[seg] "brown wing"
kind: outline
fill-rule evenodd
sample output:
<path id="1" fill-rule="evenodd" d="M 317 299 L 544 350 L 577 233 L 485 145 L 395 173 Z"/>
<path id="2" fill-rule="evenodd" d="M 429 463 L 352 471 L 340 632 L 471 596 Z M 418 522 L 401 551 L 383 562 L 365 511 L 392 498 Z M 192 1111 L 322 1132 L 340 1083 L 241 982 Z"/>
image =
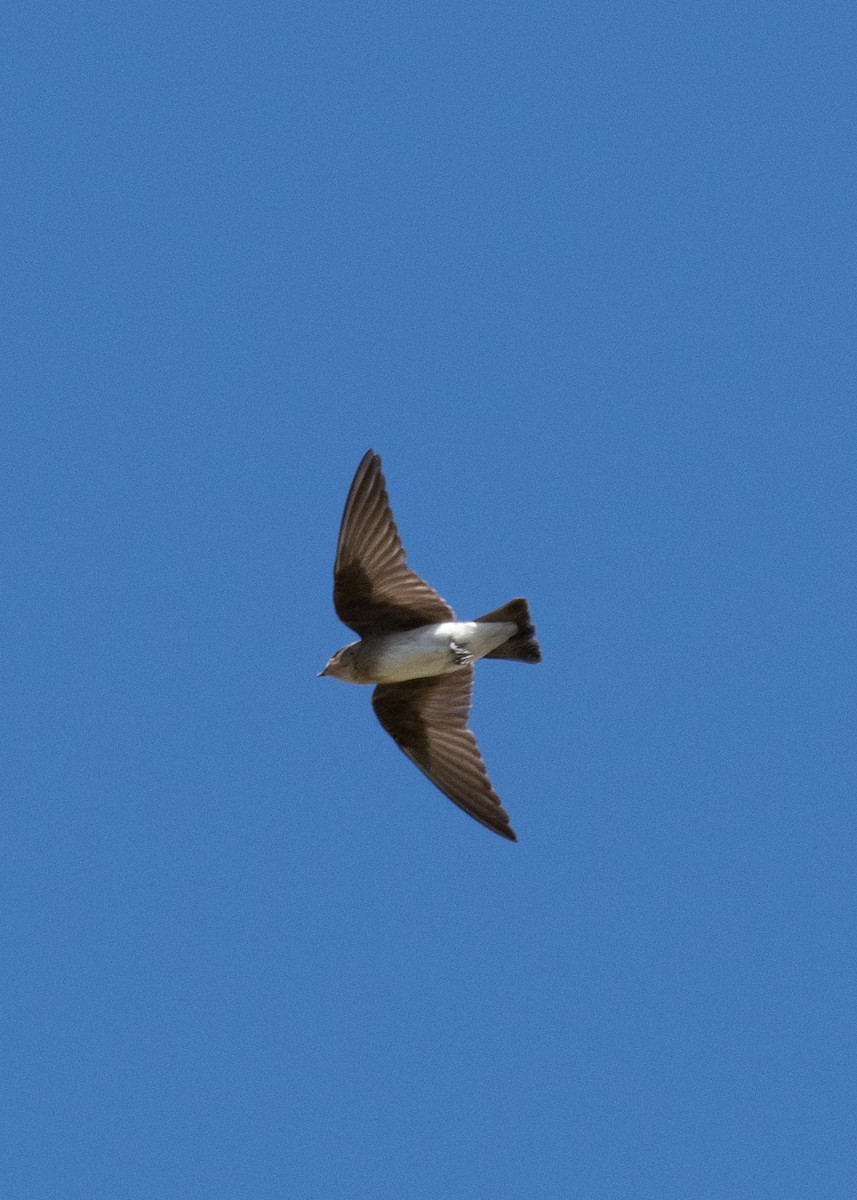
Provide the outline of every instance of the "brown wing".
<path id="1" fill-rule="evenodd" d="M 517 840 L 497 794 L 493 791 L 473 734 L 467 727 L 472 685 L 472 668 L 468 667 L 446 675 L 376 686 L 371 702 L 379 721 L 401 749 L 442 793 L 476 820 L 512 842 Z"/>
<path id="2" fill-rule="evenodd" d="M 455 619 L 453 611 L 435 591 L 406 566 L 405 554 L 390 509 L 379 457 L 370 450 L 365 454 L 358 467 L 346 501 L 339 536 L 334 571 L 334 606 L 341 620 L 363 637 L 375 632 L 394 632 Z"/>

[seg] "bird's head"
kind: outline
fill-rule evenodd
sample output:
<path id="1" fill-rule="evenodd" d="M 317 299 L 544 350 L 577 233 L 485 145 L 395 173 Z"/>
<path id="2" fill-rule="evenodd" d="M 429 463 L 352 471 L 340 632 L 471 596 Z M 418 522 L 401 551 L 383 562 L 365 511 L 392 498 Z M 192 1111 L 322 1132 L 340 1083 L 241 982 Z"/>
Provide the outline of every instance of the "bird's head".
<path id="1" fill-rule="evenodd" d="M 346 682 L 361 682 L 357 677 L 356 662 L 359 642 L 354 642 L 338 650 L 331 656 L 323 670 L 319 672 L 319 676 L 332 676 Z"/>

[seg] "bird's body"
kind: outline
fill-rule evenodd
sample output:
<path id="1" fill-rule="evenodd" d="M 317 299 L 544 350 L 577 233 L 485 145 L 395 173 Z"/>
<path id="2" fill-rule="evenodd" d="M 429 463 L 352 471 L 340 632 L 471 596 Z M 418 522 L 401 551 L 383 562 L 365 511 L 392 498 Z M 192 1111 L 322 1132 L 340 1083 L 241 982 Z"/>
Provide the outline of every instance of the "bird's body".
<path id="1" fill-rule="evenodd" d="M 377 718 L 399 747 L 440 790 L 475 819 L 509 840 L 516 840 L 500 801 L 490 784 L 474 738 L 467 726 L 472 684 L 472 662 L 485 657 L 538 663 L 541 657 L 525 599 L 518 598 L 474 621 L 457 621 L 451 608 L 432 588 L 409 569 L 388 502 L 379 457 L 369 450 L 358 466 L 343 512 L 334 571 L 334 604 L 339 617 L 359 634 L 359 639 L 335 652 L 321 673 L 347 682 L 376 684 L 372 701 Z"/>
<path id="2" fill-rule="evenodd" d="M 494 623 L 464 622 L 455 621 L 422 626 L 409 631 L 369 636 L 342 649 L 353 651 L 345 660 L 322 672 L 352 683 L 391 683 L 445 674 L 463 669 L 473 661 L 482 658 L 501 645 L 517 632 L 518 626 L 511 622 Z"/>

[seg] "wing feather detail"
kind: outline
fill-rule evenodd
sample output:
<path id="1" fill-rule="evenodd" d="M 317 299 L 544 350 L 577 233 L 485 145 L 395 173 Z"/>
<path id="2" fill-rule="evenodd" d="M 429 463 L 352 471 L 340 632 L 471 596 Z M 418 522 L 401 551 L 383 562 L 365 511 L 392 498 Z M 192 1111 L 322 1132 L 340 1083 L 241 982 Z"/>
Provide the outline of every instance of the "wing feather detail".
<path id="1" fill-rule="evenodd" d="M 455 619 L 453 610 L 432 588 L 409 568 L 389 504 L 380 458 L 370 450 L 365 454 L 356 471 L 345 505 L 339 535 L 334 571 L 334 605 L 339 618 L 362 637 L 378 632 L 395 632 Z"/>
<path id="2" fill-rule="evenodd" d="M 472 687 L 472 668 L 468 667 L 445 675 L 376 686 L 372 699 L 373 708 L 382 726 L 399 747 L 443 794 L 477 821 L 509 840 L 517 840 L 499 798 L 492 788 L 474 736 L 467 726 Z"/>

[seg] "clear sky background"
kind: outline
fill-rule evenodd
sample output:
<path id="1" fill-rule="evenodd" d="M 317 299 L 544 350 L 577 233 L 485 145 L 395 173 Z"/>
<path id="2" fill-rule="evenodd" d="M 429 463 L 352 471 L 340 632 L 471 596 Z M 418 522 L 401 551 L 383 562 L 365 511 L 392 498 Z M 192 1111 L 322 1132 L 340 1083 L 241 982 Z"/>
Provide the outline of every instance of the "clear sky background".
<path id="1" fill-rule="evenodd" d="M 400 1199 L 850 1200 L 857 1192 L 855 1076 L 855 115 L 852 4 L 313 3 L 9 5 L 3 51 L 1 482 L 2 498 L 2 1195 L 9 1200 Z M 477 668 L 472 728 L 520 840 L 512 846 L 471 821 L 431 787 L 375 723 L 368 691 L 315 675 L 349 635 L 331 609 L 331 570 L 340 513 L 355 466 L 368 446 L 380 452 L 408 559 L 464 617 L 526 594 L 545 654 L 540 667 L 490 661 Z"/>

